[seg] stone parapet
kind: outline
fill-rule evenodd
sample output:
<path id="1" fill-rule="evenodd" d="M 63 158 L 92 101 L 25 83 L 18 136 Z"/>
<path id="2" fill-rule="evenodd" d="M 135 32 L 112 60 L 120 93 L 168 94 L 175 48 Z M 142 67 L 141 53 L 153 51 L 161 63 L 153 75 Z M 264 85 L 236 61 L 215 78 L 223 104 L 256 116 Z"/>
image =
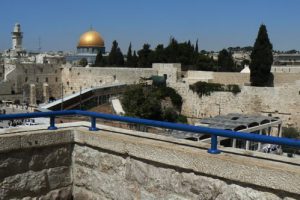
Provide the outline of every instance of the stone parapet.
<path id="1" fill-rule="evenodd" d="M 250 152 L 228 148 L 220 148 L 224 152 L 218 155 L 212 155 L 207 153 L 208 144 L 172 138 L 161 135 L 140 132 L 101 125 L 96 125 L 101 130 L 92 132 L 87 130 L 89 123 L 79 122 L 75 123 L 58 125 L 60 129 L 53 131 L 44 130 L 45 126 L 14 129 L 0 135 L 0 187 L 0 199 L 18 198 L 28 199 L 32 198 L 51 199 L 59 198 L 64 199 L 197 199 L 276 199 L 298 198 L 300 194 L 300 160 L 296 158 L 291 158 L 254 152 Z"/>

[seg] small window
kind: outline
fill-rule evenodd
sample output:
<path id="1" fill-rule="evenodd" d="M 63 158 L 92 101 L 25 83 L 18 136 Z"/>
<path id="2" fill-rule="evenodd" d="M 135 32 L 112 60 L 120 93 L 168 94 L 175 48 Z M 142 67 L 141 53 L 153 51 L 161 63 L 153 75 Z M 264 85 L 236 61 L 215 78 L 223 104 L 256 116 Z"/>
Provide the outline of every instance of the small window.
<path id="1" fill-rule="evenodd" d="M 46 77 L 45 80 L 45 82 L 49 83 L 48 82 L 48 77 Z"/>
<path id="2" fill-rule="evenodd" d="M 58 77 L 57 78 L 56 76 L 55 81 L 58 82 Z"/>
<path id="3" fill-rule="evenodd" d="M 36 82 L 38 83 L 39 82 L 39 78 L 36 78 Z"/>
<path id="4" fill-rule="evenodd" d="M 28 80 L 28 77 L 25 77 L 25 82 L 29 81 Z"/>

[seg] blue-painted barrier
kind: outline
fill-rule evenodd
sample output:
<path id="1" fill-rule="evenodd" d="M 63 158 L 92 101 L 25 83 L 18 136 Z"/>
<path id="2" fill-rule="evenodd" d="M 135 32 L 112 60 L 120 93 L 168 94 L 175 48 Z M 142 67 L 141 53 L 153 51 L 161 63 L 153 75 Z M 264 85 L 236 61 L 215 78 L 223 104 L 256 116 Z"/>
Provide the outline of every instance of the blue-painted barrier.
<path id="1" fill-rule="evenodd" d="M 200 134 L 207 134 L 211 135 L 211 147 L 208 151 L 209 153 L 216 154 L 221 153 L 217 148 L 217 136 L 220 136 L 229 138 L 242 139 L 259 142 L 273 144 L 284 145 L 293 147 L 300 148 L 300 140 L 276 137 L 272 136 L 260 135 L 255 134 L 238 132 L 232 131 L 191 125 L 174 123 L 151 120 L 135 118 L 131 117 L 125 117 L 116 115 L 101 113 L 77 110 L 68 110 L 64 111 L 42 112 L 32 113 L 10 114 L 0 115 L 0 120 L 9 120 L 16 119 L 29 118 L 50 117 L 50 125 L 47 129 L 52 130 L 58 129 L 55 125 L 55 117 L 59 116 L 76 115 L 82 116 L 86 116 L 91 118 L 91 126 L 89 129 L 90 131 L 94 131 L 98 130 L 96 126 L 96 119 L 98 118 L 115 121 L 147 125 L 149 126 L 165 128 L 178 130 L 197 133 Z"/>

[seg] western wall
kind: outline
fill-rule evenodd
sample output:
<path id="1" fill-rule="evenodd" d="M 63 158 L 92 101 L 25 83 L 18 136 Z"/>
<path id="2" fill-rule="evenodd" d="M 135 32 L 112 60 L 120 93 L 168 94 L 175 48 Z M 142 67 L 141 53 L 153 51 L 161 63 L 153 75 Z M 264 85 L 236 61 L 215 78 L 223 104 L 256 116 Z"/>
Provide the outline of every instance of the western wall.
<path id="1" fill-rule="evenodd" d="M 141 77 L 149 78 L 153 75 L 157 75 L 157 70 L 150 68 L 141 68 L 107 67 L 90 67 L 86 68 L 82 67 L 73 67 L 69 66 L 62 69 L 62 81 L 65 87 L 65 93 L 70 94 L 74 92 L 78 92 L 82 86 L 82 89 L 94 87 L 103 85 L 111 83 L 121 83 L 130 84 L 139 83 Z"/>
<path id="2" fill-rule="evenodd" d="M 141 77 L 148 78 L 154 75 L 167 76 L 167 85 L 177 90 L 183 99 L 182 113 L 191 118 L 199 118 L 231 113 L 253 113 L 267 115 L 277 116 L 284 120 L 284 126 L 295 126 L 299 127 L 300 115 L 299 111 L 300 97 L 299 89 L 300 81 L 300 73 L 274 73 L 274 87 L 249 87 L 249 74 L 244 73 L 192 71 L 182 72 L 180 64 L 161 64 L 157 63 L 151 68 L 130 68 L 108 67 L 76 67 L 69 65 L 29 64 L 18 64 L 14 70 L 7 74 L 6 81 L 0 83 L 0 92 L 2 100 L 11 100 L 18 99 L 21 101 L 26 100 L 30 102 L 46 102 L 50 97 L 61 98 L 63 89 L 63 95 L 68 95 L 79 91 L 80 87 L 84 89 L 118 82 L 119 83 L 133 84 L 139 82 Z M 235 95 L 228 92 L 215 92 L 208 96 L 200 97 L 189 89 L 189 85 L 199 81 L 226 84 L 235 84 L 240 85 L 242 91 Z"/>

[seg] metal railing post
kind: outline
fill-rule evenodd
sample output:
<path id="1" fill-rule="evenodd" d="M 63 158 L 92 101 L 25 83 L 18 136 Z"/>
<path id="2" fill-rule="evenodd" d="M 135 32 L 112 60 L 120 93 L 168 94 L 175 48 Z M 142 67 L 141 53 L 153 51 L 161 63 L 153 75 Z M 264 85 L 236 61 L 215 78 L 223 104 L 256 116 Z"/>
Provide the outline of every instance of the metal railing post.
<path id="1" fill-rule="evenodd" d="M 96 118 L 95 117 L 91 117 L 91 127 L 88 129 L 91 131 L 97 131 L 98 129 L 96 126 Z"/>
<path id="2" fill-rule="evenodd" d="M 48 130 L 56 130 L 57 128 L 55 125 L 55 116 L 51 116 L 50 119 L 50 127 L 49 125 Z"/>
<path id="3" fill-rule="evenodd" d="M 208 153 L 213 154 L 219 154 L 221 151 L 217 149 L 218 142 L 217 137 L 216 135 L 211 135 L 211 147 L 212 148 L 208 149 Z"/>

